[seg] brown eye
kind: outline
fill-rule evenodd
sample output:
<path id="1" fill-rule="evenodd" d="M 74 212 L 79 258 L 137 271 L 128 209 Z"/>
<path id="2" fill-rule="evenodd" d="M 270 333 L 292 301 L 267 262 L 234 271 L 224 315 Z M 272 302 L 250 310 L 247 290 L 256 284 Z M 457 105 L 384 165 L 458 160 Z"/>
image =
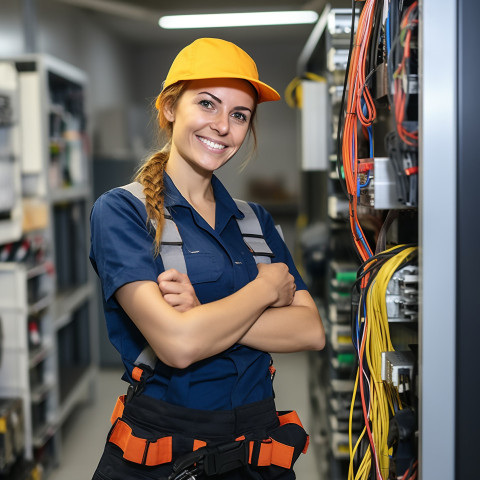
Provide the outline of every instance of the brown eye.
<path id="1" fill-rule="evenodd" d="M 213 108 L 213 103 L 211 101 L 207 100 L 203 99 L 205 100 L 200 100 L 199 105 L 200 105 L 206 108 Z"/>
<path id="2" fill-rule="evenodd" d="M 247 120 L 247 116 L 244 114 L 240 112 L 235 112 L 233 115 L 233 117 L 243 122 L 246 122 Z"/>

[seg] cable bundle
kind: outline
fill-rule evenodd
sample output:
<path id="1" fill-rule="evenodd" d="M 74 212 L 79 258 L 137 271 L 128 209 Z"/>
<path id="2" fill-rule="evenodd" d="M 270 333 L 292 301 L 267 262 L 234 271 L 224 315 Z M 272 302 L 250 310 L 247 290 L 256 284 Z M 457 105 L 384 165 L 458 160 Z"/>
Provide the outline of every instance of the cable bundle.
<path id="1" fill-rule="evenodd" d="M 349 201 L 349 210 L 350 224 L 355 246 L 360 258 L 364 261 L 372 255 L 372 251 L 366 239 L 358 219 L 357 210 L 358 199 L 361 187 L 366 186 L 360 184 L 358 165 L 357 136 L 358 120 L 365 129 L 369 138 L 371 155 L 373 155 L 373 139 L 370 128 L 376 117 L 376 109 L 366 81 L 366 71 L 370 44 L 372 36 L 376 4 L 376 0 L 366 0 L 359 17 L 357 30 L 354 45 L 350 50 L 347 64 L 348 78 L 345 83 L 344 93 L 348 91 L 348 95 L 345 107 L 345 116 L 341 149 L 346 191 Z M 339 128 L 339 137 L 342 136 L 341 128 Z"/>
<path id="2" fill-rule="evenodd" d="M 381 23 L 387 2 L 365 0 L 358 19 L 357 32 L 353 35 L 355 1 L 352 2 L 352 33 L 338 131 L 337 166 L 340 173 L 342 166 L 345 180 L 342 185 L 348 198 L 350 223 L 355 248 L 363 263 L 359 271 L 352 298 L 359 299 L 352 308 L 352 339 L 358 358 L 358 367 L 350 411 L 349 432 L 350 459 L 348 480 L 387 479 L 394 464 L 390 465 L 389 454 L 392 446 L 389 436 L 390 421 L 397 411 L 402 410 L 402 398 L 397 387 L 382 381 L 382 352 L 394 352 L 389 329 L 386 301 L 387 286 L 394 273 L 417 255 L 417 247 L 409 245 L 398 246 L 374 255 L 366 239 L 358 218 L 358 205 L 361 189 L 367 186 L 370 180 L 369 171 L 374 158 L 372 125 L 376 118 L 376 108 L 368 86 L 379 63 L 387 60 L 387 72 L 392 91 L 387 92 L 394 119 L 395 131 L 385 137 L 385 145 L 397 175 L 398 200 L 408 205 L 416 205 L 417 192 L 416 183 L 418 168 L 416 146 L 418 142 L 418 122 L 411 123 L 408 114 L 411 89 L 408 84 L 413 63 L 414 28 L 418 27 L 418 1 L 413 1 L 407 8 L 402 0 L 390 0 L 385 29 Z M 355 402 L 359 396 L 361 401 L 364 427 L 355 443 L 353 439 L 352 422 Z M 368 144 L 370 153 L 368 161 L 359 162 L 358 151 Z M 416 465 L 412 464 L 403 476 L 403 480 L 416 478 Z M 378 250 L 383 250 L 385 241 L 379 238 Z"/>
<path id="3" fill-rule="evenodd" d="M 387 440 L 389 430 L 390 418 L 402 405 L 397 389 L 383 382 L 381 374 L 382 352 L 394 351 L 390 336 L 385 296 L 388 284 L 394 273 L 416 256 L 417 250 L 415 246 L 402 245 L 390 249 L 373 256 L 362 265 L 358 273 L 356 284 L 358 300 L 358 307 L 353 316 L 352 333 L 354 346 L 357 352 L 359 362 L 350 411 L 349 432 L 350 460 L 348 480 L 367 480 L 371 477 L 372 464 L 377 480 L 383 480 L 389 477 L 389 449 Z M 355 445 L 353 444 L 352 420 L 355 401 L 359 393 L 363 411 L 364 427 Z"/>

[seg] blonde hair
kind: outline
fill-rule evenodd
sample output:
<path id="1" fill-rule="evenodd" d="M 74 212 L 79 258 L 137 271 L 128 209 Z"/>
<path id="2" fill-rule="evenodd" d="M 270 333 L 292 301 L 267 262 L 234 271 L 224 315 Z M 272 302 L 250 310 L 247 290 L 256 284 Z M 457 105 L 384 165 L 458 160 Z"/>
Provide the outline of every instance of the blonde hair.
<path id="1" fill-rule="evenodd" d="M 167 141 L 163 148 L 149 156 L 136 172 L 134 180 L 142 184 L 145 197 L 145 202 L 147 214 L 147 222 L 152 222 L 156 228 L 154 246 L 155 244 L 155 255 L 159 255 L 164 221 L 164 176 L 165 168 L 169 158 L 173 131 L 173 123 L 168 120 L 165 116 L 164 111 L 166 107 L 174 109 L 180 98 L 188 86 L 188 81 L 181 81 L 169 86 L 163 90 L 156 100 L 157 118 L 157 122 L 160 128 L 165 134 Z M 253 137 L 254 144 L 253 151 L 257 149 L 257 138 L 255 124 L 254 124 L 256 109 L 256 105 L 252 114 L 249 126 L 249 132 Z"/>

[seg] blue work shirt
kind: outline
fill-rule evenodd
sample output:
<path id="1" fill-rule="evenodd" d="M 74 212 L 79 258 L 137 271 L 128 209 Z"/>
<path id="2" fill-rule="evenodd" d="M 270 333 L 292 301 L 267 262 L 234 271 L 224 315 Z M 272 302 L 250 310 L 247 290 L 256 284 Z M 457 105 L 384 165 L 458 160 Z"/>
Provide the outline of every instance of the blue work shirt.
<path id="1" fill-rule="evenodd" d="M 91 243 L 90 260 L 101 281 L 105 314 L 110 341 L 119 352 L 126 370 L 123 379 L 132 383 L 131 374 L 137 357 L 147 344 L 146 340 L 116 300 L 115 293 L 118 288 L 129 282 L 150 280 L 156 282 L 157 277 L 164 269 L 161 256 L 154 256 L 154 231 L 147 226 L 147 216 L 144 204 L 126 189 L 116 188 L 105 193 L 97 199 L 91 213 Z M 232 294 L 254 279 L 259 274 L 255 261 L 244 241 L 236 220 L 244 216 L 220 181 L 213 175 L 212 185 L 216 203 L 215 230 L 210 226 L 182 196 L 166 172 L 164 178 L 164 201 L 181 235 L 188 276 L 201 303 L 212 302 Z M 273 390 L 269 369 L 271 357 L 268 353 L 237 344 L 219 354 L 195 363 L 184 369 L 169 367 L 159 360 L 145 387 L 144 394 L 184 407 L 208 410 L 226 410 L 273 396 Z M 262 206 L 250 203 L 258 217 L 267 243 L 275 256 L 271 261 L 286 263 L 295 279 L 297 290 L 306 289 L 286 246 L 276 230 L 272 217 Z"/>

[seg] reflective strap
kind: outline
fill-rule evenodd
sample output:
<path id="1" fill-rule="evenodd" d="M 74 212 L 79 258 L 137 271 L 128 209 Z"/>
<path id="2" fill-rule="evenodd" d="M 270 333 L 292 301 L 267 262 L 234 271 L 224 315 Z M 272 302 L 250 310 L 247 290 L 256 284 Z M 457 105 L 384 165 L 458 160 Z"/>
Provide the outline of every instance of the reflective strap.
<path id="1" fill-rule="evenodd" d="M 141 183 L 137 182 L 132 182 L 132 183 L 119 187 L 121 188 L 128 191 L 137 198 L 144 204 L 145 204 L 145 198 L 146 198 L 143 190 L 143 186 Z"/>
<path id="2" fill-rule="evenodd" d="M 295 424 L 299 426 L 303 429 L 303 426 L 298 415 L 296 411 L 290 411 L 286 412 L 276 412 L 280 423 L 280 426 L 291 423 Z M 310 439 L 310 437 L 307 433 L 307 437 L 305 445 L 302 451 L 303 454 L 306 454 L 308 450 Z"/>
<path id="3" fill-rule="evenodd" d="M 147 344 L 144 348 L 140 353 L 134 363 L 134 365 L 145 365 L 149 367 L 153 370 L 155 367 L 157 361 L 157 357 L 151 346 Z M 135 380 L 139 381 L 139 379 L 135 378 Z M 131 376 L 133 377 L 133 371 Z M 133 369 L 137 368 L 139 367 L 136 367 Z"/>
<path id="4" fill-rule="evenodd" d="M 310 441 L 310 437 L 308 434 L 307 437 L 304 448 L 303 447 L 302 453 L 305 454 L 307 453 Z"/>
<path id="5" fill-rule="evenodd" d="M 183 242 L 179 233 L 176 225 L 166 208 L 164 208 L 165 223 L 163 227 L 160 254 L 163 263 L 166 270 L 173 268 L 186 275 L 187 271 L 185 261 L 182 249 Z M 145 205 L 146 203 L 146 198 L 144 193 L 142 184 L 138 182 L 134 182 L 120 187 L 128 191 L 138 199 Z M 156 223 L 152 221 L 152 225 L 156 228 Z"/>
<path id="6" fill-rule="evenodd" d="M 207 444 L 205 441 L 194 439 L 193 444 L 193 451 L 199 450 L 198 449 L 206 446 Z"/>
<path id="7" fill-rule="evenodd" d="M 259 443 L 253 441 L 249 443 L 249 463 L 256 466 L 265 466 L 276 465 L 287 469 L 291 468 L 294 454 L 294 447 L 283 444 L 273 439 L 269 439 L 268 441 L 263 441 L 260 445 L 258 455 L 258 459 L 255 459 L 253 454 L 255 446 Z"/>
<path id="8" fill-rule="evenodd" d="M 139 382 L 143 373 L 143 371 L 142 369 L 138 367 L 134 367 L 132 371 L 132 377 L 135 381 Z"/>
<path id="9" fill-rule="evenodd" d="M 117 398 L 117 400 L 111 416 L 111 421 L 112 425 L 114 424 L 117 419 L 118 418 L 122 417 L 125 404 L 126 395 L 122 395 Z"/>
<path id="10" fill-rule="evenodd" d="M 244 215 L 244 219 L 237 219 L 237 222 L 245 242 L 254 256 L 256 263 L 271 263 L 271 259 L 274 255 L 264 238 L 260 223 L 257 216 L 250 205 L 246 201 L 235 199 L 235 202 L 238 208 Z"/>
<path id="11" fill-rule="evenodd" d="M 289 423 L 293 423 L 298 425 L 302 428 L 304 427 L 303 426 L 298 415 L 296 411 L 290 411 L 286 412 L 277 412 L 277 415 L 281 426 Z"/>
<path id="12" fill-rule="evenodd" d="M 165 208 L 164 216 L 165 214 L 165 222 L 163 227 L 160 254 L 165 270 L 173 268 L 182 273 L 186 274 L 187 270 L 184 256 L 182 248 L 183 242 L 177 227 L 175 223 L 169 214 L 169 213 Z"/>
<path id="13" fill-rule="evenodd" d="M 165 221 L 162 233 L 162 242 L 160 250 L 160 254 L 165 270 L 174 268 L 181 273 L 187 273 L 185 261 L 182 249 L 183 243 L 177 227 L 166 208 L 164 208 Z M 140 353 L 134 363 L 136 365 L 147 365 L 154 371 L 158 359 L 152 348 L 148 344 Z M 145 205 L 146 199 L 143 189 L 143 185 L 137 181 L 132 183 L 119 187 L 128 191 L 138 199 Z M 139 382 L 138 374 L 135 367 L 132 373 L 132 377 Z M 152 225 L 156 228 L 156 222 L 152 221 Z"/>
<path id="14" fill-rule="evenodd" d="M 172 436 L 157 439 L 154 443 L 133 435 L 132 430 L 128 424 L 118 418 L 110 433 L 109 442 L 113 443 L 119 447 L 123 452 L 123 458 L 134 463 L 150 466 L 155 466 L 172 461 Z"/>
<path id="15" fill-rule="evenodd" d="M 175 269 L 181 273 L 187 274 L 187 270 L 182 248 L 182 244 L 178 245 L 167 245 L 163 243 L 161 245 L 160 254 L 165 270 Z"/>

